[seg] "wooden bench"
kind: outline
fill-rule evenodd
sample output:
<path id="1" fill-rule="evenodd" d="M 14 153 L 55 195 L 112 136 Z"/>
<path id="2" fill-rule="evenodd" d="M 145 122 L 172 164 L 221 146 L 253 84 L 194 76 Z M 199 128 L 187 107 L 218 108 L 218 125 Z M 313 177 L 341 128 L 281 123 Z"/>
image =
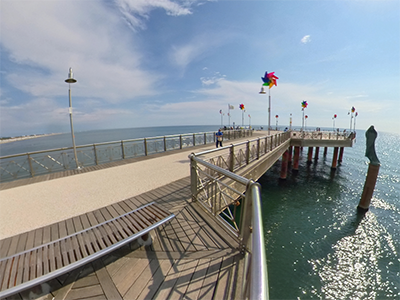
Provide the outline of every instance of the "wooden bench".
<path id="1" fill-rule="evenodd" d="M 4 298 L 15 294 L 57 277 L 61 275 L 86 264 L 146 234 L 157 227 L 175 217 L 176 216 L 154 202 L 152 202 L 131 211 L 78 232 L 68 235 L 64 237 L 0 259 L 0 298 Z"/>

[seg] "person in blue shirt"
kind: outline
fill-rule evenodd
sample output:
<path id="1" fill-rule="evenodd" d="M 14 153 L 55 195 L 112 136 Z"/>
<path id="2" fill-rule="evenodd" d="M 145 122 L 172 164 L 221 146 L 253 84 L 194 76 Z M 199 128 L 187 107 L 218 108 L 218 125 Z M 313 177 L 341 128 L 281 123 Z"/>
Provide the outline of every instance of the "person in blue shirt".
<path id="1" fill-rule="evenodd" d="M 221 130 L 220 128 L 216 134 L 216 146 L 218 149 L 218 144 L 222 147 L 223 147 L 222 142 L 223 138 L 223 134 Z"/>

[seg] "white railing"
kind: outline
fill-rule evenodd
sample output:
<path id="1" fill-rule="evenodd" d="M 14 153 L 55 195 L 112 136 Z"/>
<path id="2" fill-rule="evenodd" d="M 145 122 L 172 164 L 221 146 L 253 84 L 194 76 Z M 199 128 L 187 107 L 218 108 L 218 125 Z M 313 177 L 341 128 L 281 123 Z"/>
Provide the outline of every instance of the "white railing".
<path id="1" fill-rule="evenodd" d="M 186 148 L 201 145 L 215 143 L 215 132 L 202 132 L 200 133 L 189 133 L 185 134 L 153 137 L 117 141 L 87 145 L 77 146 L 77 154 L 80 167 L 88 167 L 115 161 L 149 155 L 167 151 Z M 0 157 L 0 182 L 4 182 L 9 181 L 68 170 L 75 170 L 76 166 L 75 159 L 72 147 L 67 147 L 19 154 Z M 250 130 L 229 130 L 224 132 L 224 139 L 227 140 L 251 136 L 253 132 Z"/>

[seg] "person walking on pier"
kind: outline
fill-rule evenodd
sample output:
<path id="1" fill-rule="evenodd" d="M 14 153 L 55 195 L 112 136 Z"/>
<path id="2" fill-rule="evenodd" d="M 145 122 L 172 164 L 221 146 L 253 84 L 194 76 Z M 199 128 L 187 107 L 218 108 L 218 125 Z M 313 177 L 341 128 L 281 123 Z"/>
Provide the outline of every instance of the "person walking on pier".
<path id="1" fill-rule="evenodd" d="M 223 134 L 221 130 L 220 128 L 216 134 L 216 146 L 218 149 L 218 144 L 222 147 L 223 147 L 222 142 L 223 138 Z"/>

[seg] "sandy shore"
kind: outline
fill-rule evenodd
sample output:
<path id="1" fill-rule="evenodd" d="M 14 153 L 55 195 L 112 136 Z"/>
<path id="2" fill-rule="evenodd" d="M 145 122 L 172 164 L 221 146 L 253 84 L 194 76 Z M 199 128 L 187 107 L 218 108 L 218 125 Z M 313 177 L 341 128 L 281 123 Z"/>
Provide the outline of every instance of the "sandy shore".
<path id="1" fill-rule="evenodd" d="M 38 135 L 24 136 L 18 137 L 7 139 L 2 139 L 0 140 L 0 144 L 2 143 L 6 143 L 18 141 L 23 140 L 35 138 L 37 138 L 49 136 L 61 134 L 62 133 L 53 133 L 49 134 L 42 134 Z"/>

